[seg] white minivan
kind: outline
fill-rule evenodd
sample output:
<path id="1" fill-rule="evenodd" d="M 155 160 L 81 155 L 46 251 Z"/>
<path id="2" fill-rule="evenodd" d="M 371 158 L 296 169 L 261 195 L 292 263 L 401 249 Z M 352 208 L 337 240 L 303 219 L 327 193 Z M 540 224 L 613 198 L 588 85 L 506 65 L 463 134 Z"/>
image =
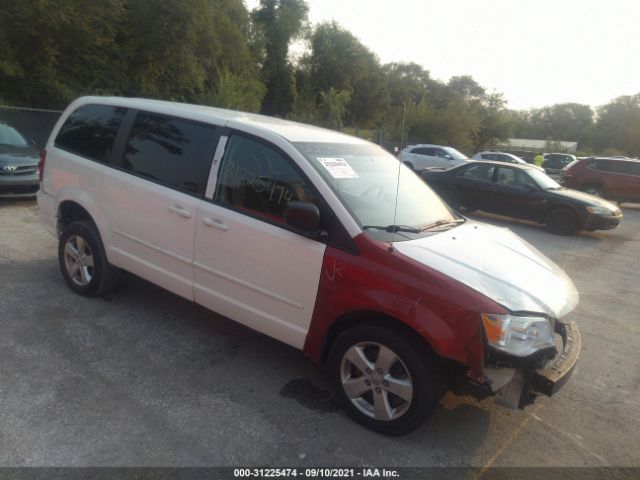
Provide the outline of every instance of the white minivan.
<path id="1" fill-rule="evenodd" d="M 506 229 L 475 223 L 452 210 L 412 171 L 377 145 L 337 132 L 263 116 L 207 107 L 140 99 L 84 97 L 74 101 L 60 117 L 41 156 L 38 202 L 44 225 L 58 238 L 58 259 L 63 278 L 74 293 L 96 297 L 114 287 L 123 269 L 300 350 L 327 369 L 329 382 L 347 414 L 366 427 L 391 436 L 414 430 L 434 413 L 445 391 L 484 397 L 491 396 L 507 407 L 523 408 L 539 394 L 551 395 L 572 375 L 580 349 L 580 335 L 569 315 L 578 302 L 578 292 L 565 273 L 536 249 Z M 238 378 L 237 389 L 253 388 Z"/>

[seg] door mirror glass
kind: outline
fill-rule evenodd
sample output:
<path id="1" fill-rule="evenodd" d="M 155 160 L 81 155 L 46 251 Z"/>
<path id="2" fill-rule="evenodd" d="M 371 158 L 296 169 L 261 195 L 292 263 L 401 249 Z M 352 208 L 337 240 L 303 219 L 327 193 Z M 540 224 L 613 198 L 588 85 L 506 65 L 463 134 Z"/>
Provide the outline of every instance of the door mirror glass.
<path id="1" fill-rule="evenodd" d="M 319 233 L 320 227 L 320 213 L 318 207 L 313 203 L 296 201 L 292 201 L 288 203 L 284 216 L 286 224 L 298 230 L 310 233 Z"/>
<path id="2" fill-rule="evenodd" d="M 445 158 L 449 160 L 453 160 L 453 157 L 451 155 L 447 154 L 445 154 L 444 157 Z"/>

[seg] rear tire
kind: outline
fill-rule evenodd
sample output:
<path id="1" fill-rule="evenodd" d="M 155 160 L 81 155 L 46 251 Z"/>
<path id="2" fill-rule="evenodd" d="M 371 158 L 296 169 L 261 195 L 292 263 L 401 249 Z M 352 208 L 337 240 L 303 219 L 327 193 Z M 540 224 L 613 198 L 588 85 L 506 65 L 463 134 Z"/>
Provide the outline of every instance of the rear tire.
<path id="1" fill-rule="evenodd" d="M 329 379 L 334 392 L 348 415 L 358 423 L 381 434 L 392 436 L 405 434 L 417 428 L 433 415 L 444 392 L 439 365 L 436 357 L 432 354 L 414 338 L 378 324 L 362 324 L 350 328 L 341 333 L 332 344 L 327 363 Z"/>
<path id="2" fill-rule="evenodd" d="M 546 218 L 546 229 L 552 233 L 562 235 L 572 235 L 580 230 L 579 220 L 577 214 L 570 209 L 559 207 L 561 208 L 556 208 L 549 213 Z"/>
<path id="3" fill-rule="evenodd" d="M 119 271 L 108 262 L 103 245 L 94 222 L 84 221 L 75 221 L 64 227 L 59 239 L 58 253 L 60 269 L 66 284 L 75 292 L 84 296 L 98 296 L 106 293 L 114 288 L 119 276 Z"/>

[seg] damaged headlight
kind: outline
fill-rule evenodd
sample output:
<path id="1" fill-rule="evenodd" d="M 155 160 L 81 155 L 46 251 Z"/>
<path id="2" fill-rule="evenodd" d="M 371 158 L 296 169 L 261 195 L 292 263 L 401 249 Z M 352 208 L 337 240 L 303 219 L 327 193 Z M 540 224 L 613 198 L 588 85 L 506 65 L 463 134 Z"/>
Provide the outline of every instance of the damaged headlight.
<path id="1" fill-rule="evenodd" d="M 487 340 L 492 347 L 509 354 L 520 357 L 525 357 L 539 350 L 555 346 L 552 325 L 548 319 L 540 317 L 524 317 L 508 315 L 482 314 L 483 325 Z"/>

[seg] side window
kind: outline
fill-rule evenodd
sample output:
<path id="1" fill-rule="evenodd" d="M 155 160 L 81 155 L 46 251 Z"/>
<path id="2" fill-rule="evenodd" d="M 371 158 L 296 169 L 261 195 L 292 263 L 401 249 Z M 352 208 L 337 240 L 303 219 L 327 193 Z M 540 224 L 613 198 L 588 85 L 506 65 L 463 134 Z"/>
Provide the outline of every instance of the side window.
<path id="1" fill-rule="evenodd" d="M 139 112 L 136 118 L 124 151 L 123 168 L 135 174 L 188 193 L 203 194 L 214 151 L 216 127 L 154 114 Z"/>
<path id="2" fill-rule="evenodd" d="M 494 160 L 494 155 L 492 154 L 482 154 L 481 157 L 484 160 Z"/>
<path id="3" fill-rule="evenodd" d="M 67 119 L 61 128 L 55 140 L 56 147 L 87 158 L 101 162 L 108 162 L 114 141 L 119 127 L 128 109 L 106 105 L 84 105 L 73 112 Z"/>
<path id="4" fill-rule="evenodd" d="M 494 165 L 481 164 L 473 166 L 467 169 L 459 175 L 462 178 L 479 181 L 490 182 L 492 181 L 493 175 L 495 169 Z"/>
<path id="5" fill-rule="evenodd" d="M 445 158 L 447 154 L 444 150 L 435 148 L 434 150 L 433 148 L 433 156 L 435 156 L 441 158 Z"/>
<path id="6" fill-rule="evenodd" d="M 420 147 L 412 150 L 411 153 L 431 156 L 432 154 L 432 149 L 428 148 Z"/>
<path id="7" fill-rule="evenodd" d="M 612 171 L 615 173 L 625 174 L 629 175 L 633 174 L 632 171 L 632 166 L 631 162 L 613 162 L 612 161 L 613 165 Z"/>
<path id="8" fill-rule="evenodd" d="M 241 212 L 260 217 L 273 223 L 285 224 L 284 214 L 289 201 L 300 201 L 318 204 L 311 189 L 286 158 L 276 150 L 260 142 L 238 135 L 231 135 L 220 169 L 216 190 L 214 197 L 215 201 Z"/>
<path id="9" fill-rule="evenodd" d="M 500 167 L 498 171 L 497 184 L 514 188 L 525 188 L 526 185 L 534 186 L 533 182 L 525 173 L 521 171 L 516 169 Z"/>

